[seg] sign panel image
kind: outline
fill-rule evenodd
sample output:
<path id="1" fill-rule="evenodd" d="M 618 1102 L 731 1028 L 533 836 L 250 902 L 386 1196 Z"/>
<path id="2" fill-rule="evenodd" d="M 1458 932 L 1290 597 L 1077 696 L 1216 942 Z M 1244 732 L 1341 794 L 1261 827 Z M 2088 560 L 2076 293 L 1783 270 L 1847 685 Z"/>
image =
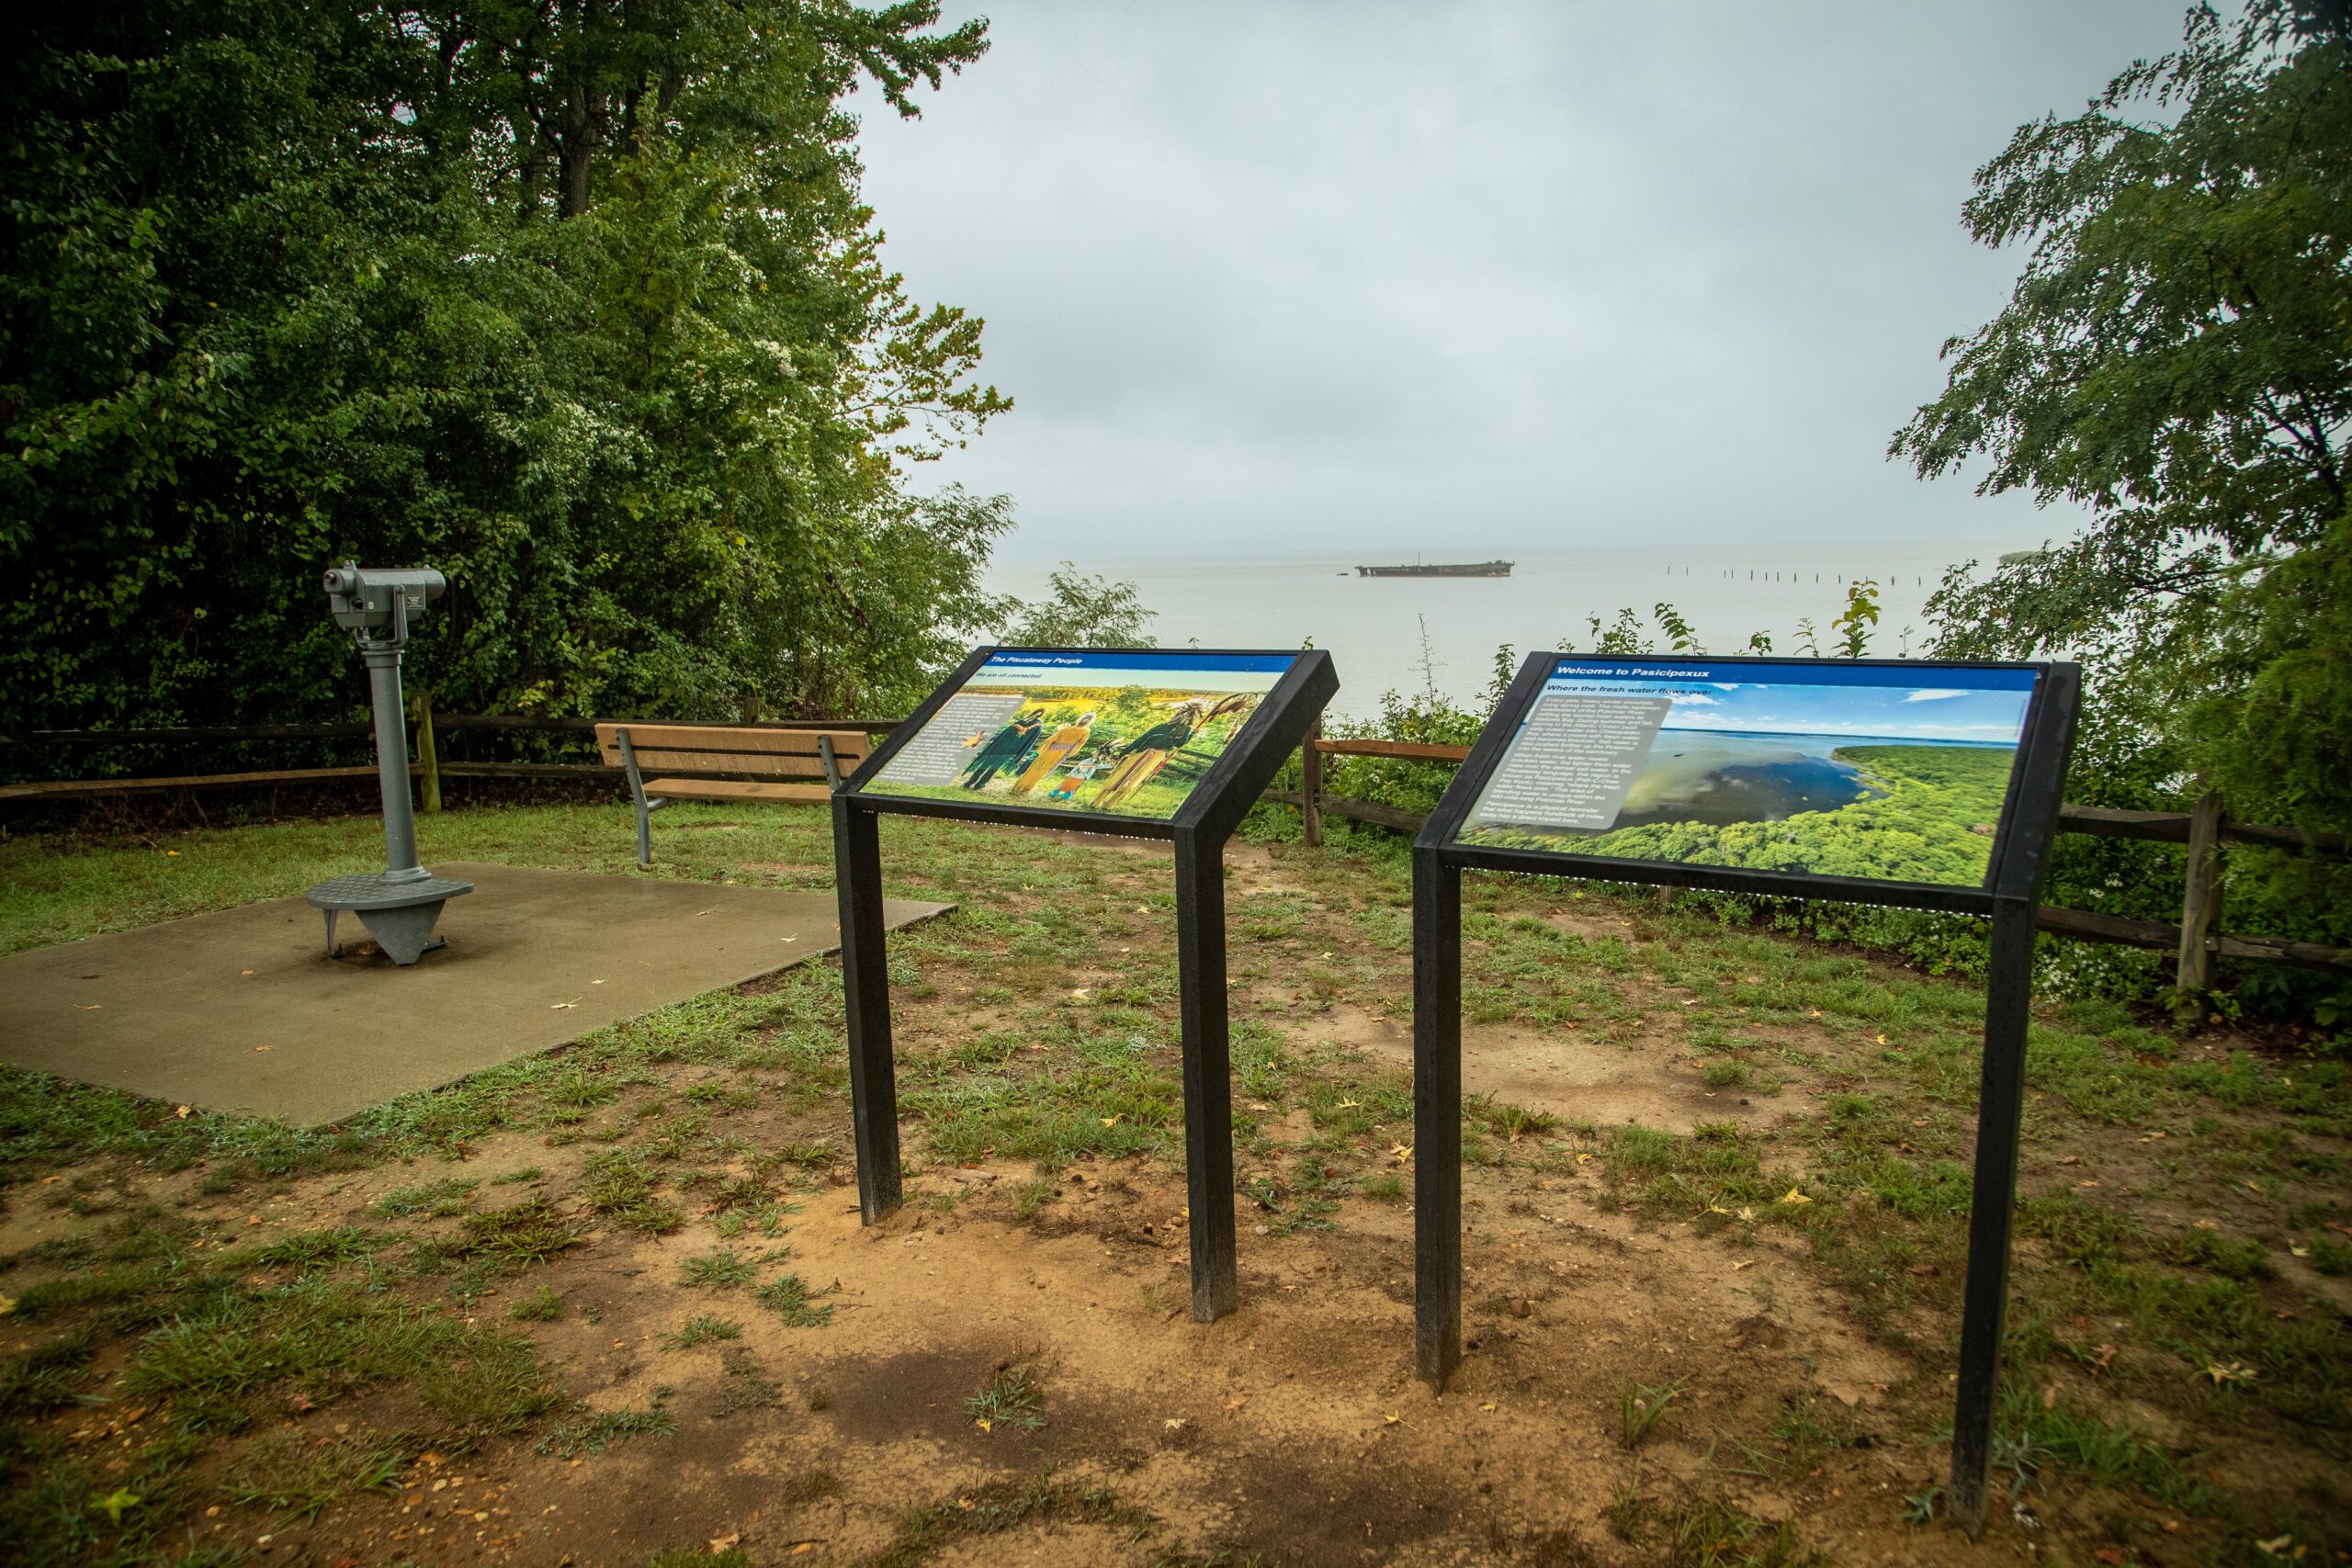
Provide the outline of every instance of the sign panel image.
<path id="1" fill-rule="evenodd" d="M 1023 806 L 1170 819 L 1249 723 L 1264 697 L 1294 663 L 1291 655 L 1201 653 L 1184 650 L 1004 650 L 991 655 L 859 793 Z"/>
<path id="2" fill-rule="evenodd" d="M 1532 702 L 1456 834 L 1455 843 L 1752 870 L 1967 886 L 1984 885 L 2037 675 L 2031 668 L 1562 656 Z"/>

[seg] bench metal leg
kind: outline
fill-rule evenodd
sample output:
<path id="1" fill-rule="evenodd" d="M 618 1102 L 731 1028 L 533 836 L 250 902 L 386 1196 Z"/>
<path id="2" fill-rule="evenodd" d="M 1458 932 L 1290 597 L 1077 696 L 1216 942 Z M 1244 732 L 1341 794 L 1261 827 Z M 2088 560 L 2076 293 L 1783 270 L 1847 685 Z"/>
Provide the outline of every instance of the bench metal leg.
<path id="1" fill-rule="evenodd" d="M 843 783 L 830 734 L 820 732 L 818 737 L 818 750 L 830 792 L 838 794 Z"/>
<path id="2" fill-rule="evenodd" d="M 624 726 L 615 732 L 636 811 L 638 845 L 637 859 L 640 867 L 651 864 L 650 839 L 650 809 L 628 730 Z"/>

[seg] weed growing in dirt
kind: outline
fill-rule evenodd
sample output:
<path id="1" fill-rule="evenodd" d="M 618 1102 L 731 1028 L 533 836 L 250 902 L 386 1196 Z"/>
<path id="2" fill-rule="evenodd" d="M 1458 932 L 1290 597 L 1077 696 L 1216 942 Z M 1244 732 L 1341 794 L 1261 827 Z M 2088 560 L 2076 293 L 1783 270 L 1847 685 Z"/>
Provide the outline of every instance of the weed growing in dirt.
<path id="1" fill-rule="evenodd" d="M 1109 1489 L 1057 1482 L 1049 1470 L 1027 1483 L 995 1483 L 913 1511 L 903 1517 L 889 1546 L 871 1559 L 865 1568 L 915 1568 L 958 1538 L 992 1536 L 1028 1524 L 1108 1526 L 1124 1529 L 1131 1540 L 1141 1540 L 1159 1529 L 1159 1521 L 1143 1509 L 1122 1504 Z"/>
<path id="2" fill-rule="evenodd" d="M 582 1238 L 570 1221 L 542 1197 L 535 1196 L 522 1204 L 467 1217 L 459 1250 L 463 1255 L 481 1258 L 505 1267 L 523 1268 L 545 1262 L 579 1243 Z"/>
<path id="3" fill-rule="evenodd" d="M 413 1455 L 406 1446 L 367 1433 L 342 1435 L 319 1443 L 293 1431 L 274 1434 L 242 1450 L 224 1475 L 221 1491 L 228 1498 L 313 1520 L 330 1506 L 364 1492 L 397 1490 L 399 1473 Z"/>
<path id="4" fill-rule="evenodd" d="M 1679 1381 L 1654 1386 L 1636 1385 L 1629 1382 L 1621 1387 L 1621 1446 L 1629 1450 L 1638 1448 L 1663 1416 L 1668 1405 L 1682 1391 L 1683 1383 Z"/>
<path id="5" fill-rule="evenodd" d="M 679 1279 L 681 1283 L 693 1288 L 727 1290 L 738 1288 L 758 1278 L 758 1260 L 736 1251 L 730 1247 L 723 1246 L 686 1258 L 681 1261 Z"/>
<path id="6" fill-rule="evenodd" d="M 831 1322 L 833 1310 L 831 1304 L 816 1305 L 811 1293 L 797 1273 L 787 1272 L 754 1292 L 754 1299 L 778 1315 L 788 1327 L 823 1327 Z"/>
<path id="7" fill-rule="evenodd" d="M 509 1316 L 516 1321 L 558 1322 L 562 1316 L 564 1297 L 551 1286 L 541 1285 L 514 1301 L 509 1307 Z"/>
<path id="8" fill-rule="evenodd" d="M 738 1339 L 741 1332 L 741 1325 L 735 1320 L 698 1314 L 690 1318 L 674 1333 L 664 1337 L 664 1347 L 673 1350 L 682 1350 L 709 1342 Z"/>
<path id="9" fill-rule="evenodd" d="M 567 1458 L 598 1453 L 639 1436 L 667 1437 L 675 1433 L 675 1417 L 665 1405 L 673 1389 L 657 1384 L 645 1410 L 626 1408 L 586 1415 L 583 1418 L 558 1425 L 532 1449 L 535 1453 Z"/>
<path id="10" fill-rule="evenodd" d="M 441 1180 L 395 1189 L 372 1205 L 369 1212 L 383 1218 L 445 1217 L 459 1214 L 481 1184 L 479 1179 L 451 1178 Z"/>
<path id="11" fill-rule="evenodd" d="M 983 1432 L 992 1432 L 1000 1427 L 1029 1431 L 1041 1430 L 1046 1423 L 1043 1410 L 1042 1396 L 1032 1368 L 1024 1364 L 999 1368 L 965 1404 L 966 1416 Z"/>

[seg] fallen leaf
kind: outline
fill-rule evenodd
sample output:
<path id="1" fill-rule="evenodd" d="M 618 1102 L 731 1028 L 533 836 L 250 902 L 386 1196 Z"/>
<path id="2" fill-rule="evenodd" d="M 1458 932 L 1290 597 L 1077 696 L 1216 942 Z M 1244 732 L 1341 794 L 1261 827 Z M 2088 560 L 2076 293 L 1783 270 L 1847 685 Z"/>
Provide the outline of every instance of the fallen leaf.
<path id="1" fill-rule="evenodd" d="M 550 1010 L 560 1010 L 576 1008 L 577 1004 L 577 998 L 572 1000 L 550 1004 Z"/>
<path id="2" fill-rule="evenodd" d="M 119 1487 L 113 1493 L 105 1497 L 95 1500 L 90 1506 L 106 1512 L 111 1523 L 119 1527 L 124 1510 L 138 1504 L 141 1500 L 140 1496 Z"/>
<path id="3" fill-rule="evenodd" d="M 2118 1351 L 2118 1348 L 2111 1344 L 2100 1344 L 2096 1349 L 2092 1364 L 2094 1371 L 2104 1371 L 2112 1361 Z"/>
<path id="4" fill-rule="evenodd" d="M 186 1119 L 190 1116 L 192 1107 L 186 1105 L 181 1105 L 176 1108 L 175 1116 L 179 1119 Z"/>
<path id="5" fill-rule="evenodd" d="M 2310 1256 L 2310 1250 L 2307 1245 L 2291 1241 L 2289 1245 L 2289 1249 L 2291 1255 L 2298 1258 L 2306 1258 Z"/>
<path id="6" fill-rule="evenodd" d="M 1124 1120 L 1124 1113 L 1120 1113 L 1109 1118 L 1101 1119 L 1101 1124 L 1107 1128 L 1117 1124 Z"/>
<path id="7" fill-rule="evenodd" d="M 989 1419 L 976 1417 L 973 1424 L 985 1433 L 992 1432 L 992 1423 Z"/>
<path id="8" fill-rule="evenodd" d="M 102 1004 L 76 1004 L 81 1010 L 102 1010 Z"/>
<path id="9" fill-rule="evenodd" d="M 1576 1156 L 1576 1163 L 1579 1165 L 1589 1163 L 1594 1156 L 1589 1153 L 1578 1153 Z"/>
<path id="10" fill-rule="evenodd" d="M 1737 1212 L 1736 1217 L 1743 1222 L 1753 1223 L 1755 1216 L 1753 1207 L 1743 1205 Z"/>
<path id="11" fill-rule="evenodd" d="M 253 1048 L 255 1054 L 261 1054 L 269 1052 L 272 1048 L 268 1045 L 258 1045 Z"/>
<path id="12" fill-rule="evenodd" d="M 256 972 L 251 969 L 245 969 L 241 971 L 241 977 L 250 977 Z"/>
<path id="13" fill-rule="evenodd" d="M 2292 1533 L 2287 1533 L 2267 1540 L 2256 1542 L 2257 1549 L 2267 1555 L 2277 1557 L 2285 1557 L 2293 1543 Z"/>
<path id="14" fill-rule="evenodd" d="M 1487 1402 L 1480 1404 L 1480 1409 L 1485 1412 L 1493 1412 L 1498 1407 L 1494 1402 Z"/>
<path id="15" fill-rule="evenodd" d="M 2122 1548 L 2111 1545 L 2098 1548 L 2093 1554 L 2095 1560 L 2112 1568 L 2120 1568 L 2126 1560 Z"/>
<path id="16" fill-rule="evenodd" d="M 2217 1387 L 2232 1382 L 2252 1382 L 2256 1375 L 2253 1370 L 2238 1362 L 2216 1363 L 2208 1364 L 2205 1373 Z"/>
<path id="17" fill-rule="evenodd" d="M 1401 1416 L 1395 1414 L 1385 1414 L 1384 1417 L 1384 1424 L 1392 1426 L 1401 1424 Z"/>
<path id="18" fill-rule="evenodd" d="M 1069 993 L 1071 999 L 1083 1000 L 1091 996 L 1091 989 L 1088 987 L 1078 987 L 1073 989 Z"/>
<path id="19" fill-rule="evenodd" d="M 1344 1098 L 1339 1102 L 1338 1108 L 1344 1109 L 1358 1108 L 1359 1103 L 1351 1099 Z"/>
<path id="20" fill-rule="evenodd" d="M 1883 1032 L 1874 1037 L 1876 1043 L 1883 1045 L 1889 1043 L 1887 1035 Z"/>
<path id="21" fill-rule="evenodd" d="M 1793 1186 L 1779 1201 L 1785 1204 L 1801 1205 L 1809 1203 L 1814 1201 Z"/>
<path id="22" fill-rule="evenodd" d="M 1733 1263 L 1732 1271 L 1736 1272 L 1753 1265 L 1755 1259 L 1743 1259 Z"/>
<path id="23" fill-rule="evenodd" d="M 1179 1431 L 1188 1424 L 1186 1417 L 1164 1418 L 1163 1428 L 1168 1431 Z"/>
<path id="24" fill-rule="evenodd" d="M 741 1531 L 712 1538 L 708 1541 L 709 1550 L 715 1553 L 726 1551 L 739 1545 L 742 1539 Z"/>
<path id="25" fill-rule="evenodd" d="M 0 1293 L 0 1316 L 5 1316 L 13 1314 L 17 1303 L 15 1298 Z"/>
<path id="26" fill-rule="evenodd" d="M 1237 1413 L 1247 1404 L 1247 1397 L 1237 1395 L 1225 1402 L 1223 1408 L 1227 1415 Z"/>

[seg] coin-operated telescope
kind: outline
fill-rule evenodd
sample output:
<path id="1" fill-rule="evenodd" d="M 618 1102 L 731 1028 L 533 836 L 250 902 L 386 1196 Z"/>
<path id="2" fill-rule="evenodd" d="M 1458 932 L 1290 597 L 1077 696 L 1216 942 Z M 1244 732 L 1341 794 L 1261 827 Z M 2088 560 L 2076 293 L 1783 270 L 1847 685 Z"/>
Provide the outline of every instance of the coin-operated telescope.
<path id="1" fill-rule="evenodd" d="M 345 910 L 356 913 L 381 951 L 399 965 L 413 964 L 426 950 L 447 945 L 433 931 L 447 900 L 473 891 L 470 882 L 434 877 L 418 863 L 408 767 L 408 739 L 400 671 L 411 618 L 421 615 L 447 588 L 443 574 L 432 570 L 365 570 L 349 563 L 325 571 L 324 587 L 335 623 L 353 633 L 369 672 L 386 847 L 385 872 L 336 878 L 309 889 L 307 899 L 324 913 L 328 954 L 336 955 L 336 917 Z"/>

